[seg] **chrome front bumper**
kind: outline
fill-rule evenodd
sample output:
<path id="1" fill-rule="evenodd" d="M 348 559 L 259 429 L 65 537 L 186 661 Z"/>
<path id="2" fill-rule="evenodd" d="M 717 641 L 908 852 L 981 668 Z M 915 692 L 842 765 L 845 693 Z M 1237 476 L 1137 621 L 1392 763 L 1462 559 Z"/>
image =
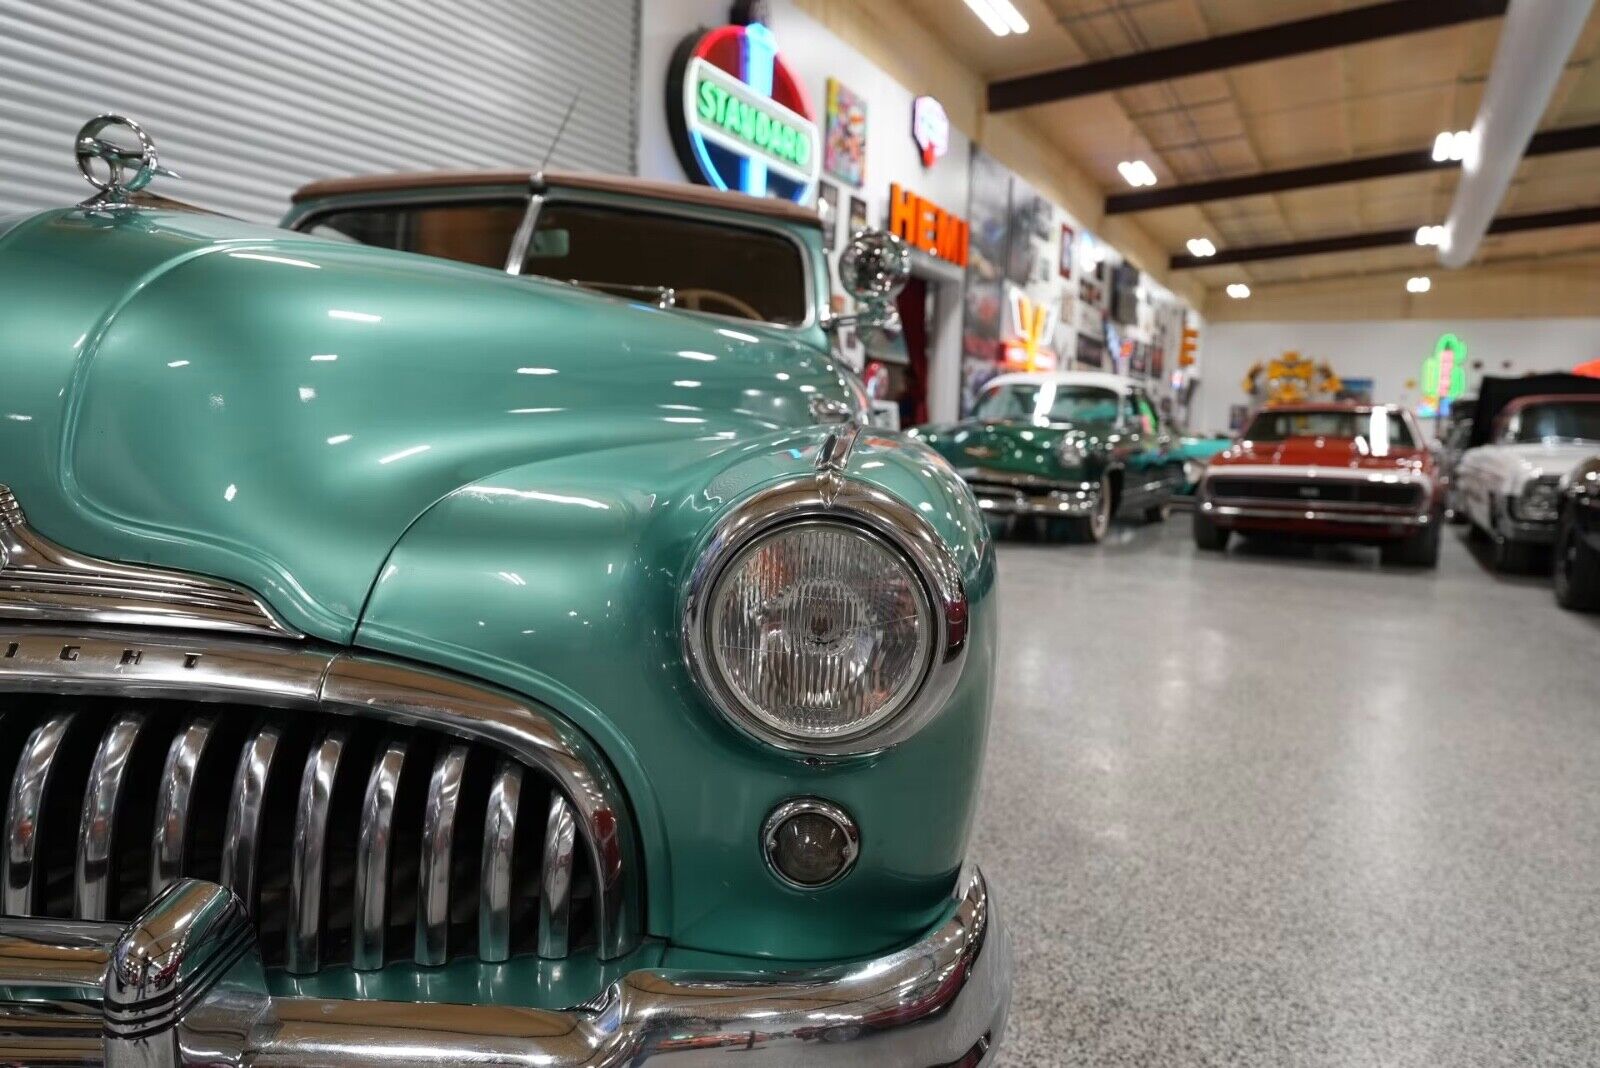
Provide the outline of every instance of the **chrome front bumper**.
<path id="1" fill-rule="evenodd" d="M 960 470 L 959 474 L 966 480 L 984 514 L 1000 516 L 1037 516 L 1080 517 L 1092 514 L 1099 505 L 1099 482 L 1068 483 L 1053 482 L 1028 476 L 998 477 L 986 471 Z"/>
<path id="2" fill-rule="evenodd" d="M 1253 505 L 1237 505 L 1217 503 L 1209 500 L 1199 504 L 1200 514 L 1219 519 L 1267 519 L 1320 522 L 1366 526 L 1421 528 L 1435 522 L 1435 517 L 1429 512 L 1384 513 L 1380 512 L 1297 506 Z"/>
<path id="3" fill-rule="evenodd" d="M 0 918 L 0 1064 L 217 1065 L 293 1066 L 541 1066 L 545 1068 L 736 1065 L 878 1068 L 976 1068 L 990 1063 L 1005 1024 L 1010 994 L 1010 946 L 981 875 L 975 869 L 963 878 L 952 917 L 911 946 L 872 961 L 769 976 L 644 969 L 628 974 L 583 1005 L 563 1012 L 496 1006 L 269 997 L 250 922 L 236 896 L 212 883 L 186 879 L 170 885 L 132 924 Z"/>

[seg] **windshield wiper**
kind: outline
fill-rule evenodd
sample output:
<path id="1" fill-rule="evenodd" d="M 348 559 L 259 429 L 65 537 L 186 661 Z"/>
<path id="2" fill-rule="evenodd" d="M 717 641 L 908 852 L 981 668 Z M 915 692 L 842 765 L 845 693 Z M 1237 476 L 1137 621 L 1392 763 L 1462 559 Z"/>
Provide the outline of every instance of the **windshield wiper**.
<path id="1" fill-rule="evenodd" d="M 677 301 L 676 289 L 665 286 L 639 285 L 577 279 L 567 279 L 568 284 L 626 296 L 648 296 L 658 308 L 666 309 L 675 308 Z"/>

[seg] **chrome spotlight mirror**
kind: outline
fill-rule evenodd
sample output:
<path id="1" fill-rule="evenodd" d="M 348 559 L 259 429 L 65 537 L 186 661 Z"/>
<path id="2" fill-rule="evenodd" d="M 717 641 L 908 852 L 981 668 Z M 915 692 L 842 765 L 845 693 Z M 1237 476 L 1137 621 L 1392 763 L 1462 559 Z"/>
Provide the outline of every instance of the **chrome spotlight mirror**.
<path id="1" fill-rule="evenodd" d="M 856 232 L 839 258 L 839 281 L 845 292 L 864 305 L 891 304 L 910 278 L 910 259 L 908 246 L 899 238 L 883 230 L 861 230 Z"/>
<path id="2" fill-rule="evenodd" d="M 121 115 L 105 114 L 92 119 L 79 130 L 75 144 L 76 163 L 81 174 L 99 192 L 89 203 L 112 204 L 124 202 L 128 195 L 144 189 L 156 175 L 177 178 L 177 174 L 161 166 L 153 141 L 138 123 Z"/>
<path id="3" fill-rule="evenodd" d="M 858 309 L 855 315 L 833 317 L 827 324 L 831 330 L 854 327 L 868 355 L 874 358 L 904 359 L 904 347 L 901 336 L 902 324 L 895 300 L 910 276 L 909 247 L 898 237 L 881 230 L 861 230 L 856 232 L 839 258 L 839 278 L 841 287 L 854 298 Z"/>

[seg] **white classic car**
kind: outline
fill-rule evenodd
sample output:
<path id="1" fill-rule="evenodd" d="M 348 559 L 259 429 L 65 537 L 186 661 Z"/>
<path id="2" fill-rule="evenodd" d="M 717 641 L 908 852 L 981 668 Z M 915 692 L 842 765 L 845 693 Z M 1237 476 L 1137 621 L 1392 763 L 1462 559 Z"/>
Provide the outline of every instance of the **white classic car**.
<path id="1" fill-rule="evenodd" d="M 1500 412 L 1484 445 L 1469 449 L 1462 457 L 1456 472 L 1456 500 L 1464 508 L 1467 520 L 1492 539 L 1494 566 L 1500 570 L 1527 570 L 1555 537 L 1562 478 L 1580 463 L 1600 453 L 1600 395 L 1535 395 L 1515 399 Z"/>

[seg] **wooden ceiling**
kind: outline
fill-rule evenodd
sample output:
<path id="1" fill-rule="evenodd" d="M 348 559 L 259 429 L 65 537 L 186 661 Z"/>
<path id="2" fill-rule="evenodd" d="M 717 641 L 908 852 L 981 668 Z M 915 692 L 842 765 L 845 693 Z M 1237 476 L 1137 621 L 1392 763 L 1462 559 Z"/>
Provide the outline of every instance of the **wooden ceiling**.
<path id="1" fill-rule="evenodd" d="M 1143 158 L 1166 186 L 1429 148 L 1437 132 L 1471 127 L 1502 24 L 1496 18 L 1037 106 L 1026 111 L 1041 132 L 1110 194 L 1129 190 L 1115 168 L 1120 160 Z M 990 81 L 1349 10 L 1372 0 L 1013 0 L 1033 27 L 1026 35 L 997 38 L 986 31 L 960 0 L 903 0 L 953 54 Z M 1443 223 L 1458 179 L 1453 169 L 1146 211 L 1129 216 L 1170 253 L 1183 253 L 1187 239 L 1207 236 L 1221 249 Z M 1240 280 L 1256 286 L 1411 271 L 1442 272 L 1433 249 L 1410 246 L 1201 268 L 1188 272 L 1212 292 Z M 1499 211 L 1502 216 L 1600 204 L 1600 149 L 1525 159 Z M 1540 127 L 1550 129 L 1600 122 L 1600 11 L 1598 6 L 1578 41 Z M 1490 236 L 1479 249 L 1477 265 L 1574 256 L 1589 263 L 1600 250 L 1600 225 Z"/>

